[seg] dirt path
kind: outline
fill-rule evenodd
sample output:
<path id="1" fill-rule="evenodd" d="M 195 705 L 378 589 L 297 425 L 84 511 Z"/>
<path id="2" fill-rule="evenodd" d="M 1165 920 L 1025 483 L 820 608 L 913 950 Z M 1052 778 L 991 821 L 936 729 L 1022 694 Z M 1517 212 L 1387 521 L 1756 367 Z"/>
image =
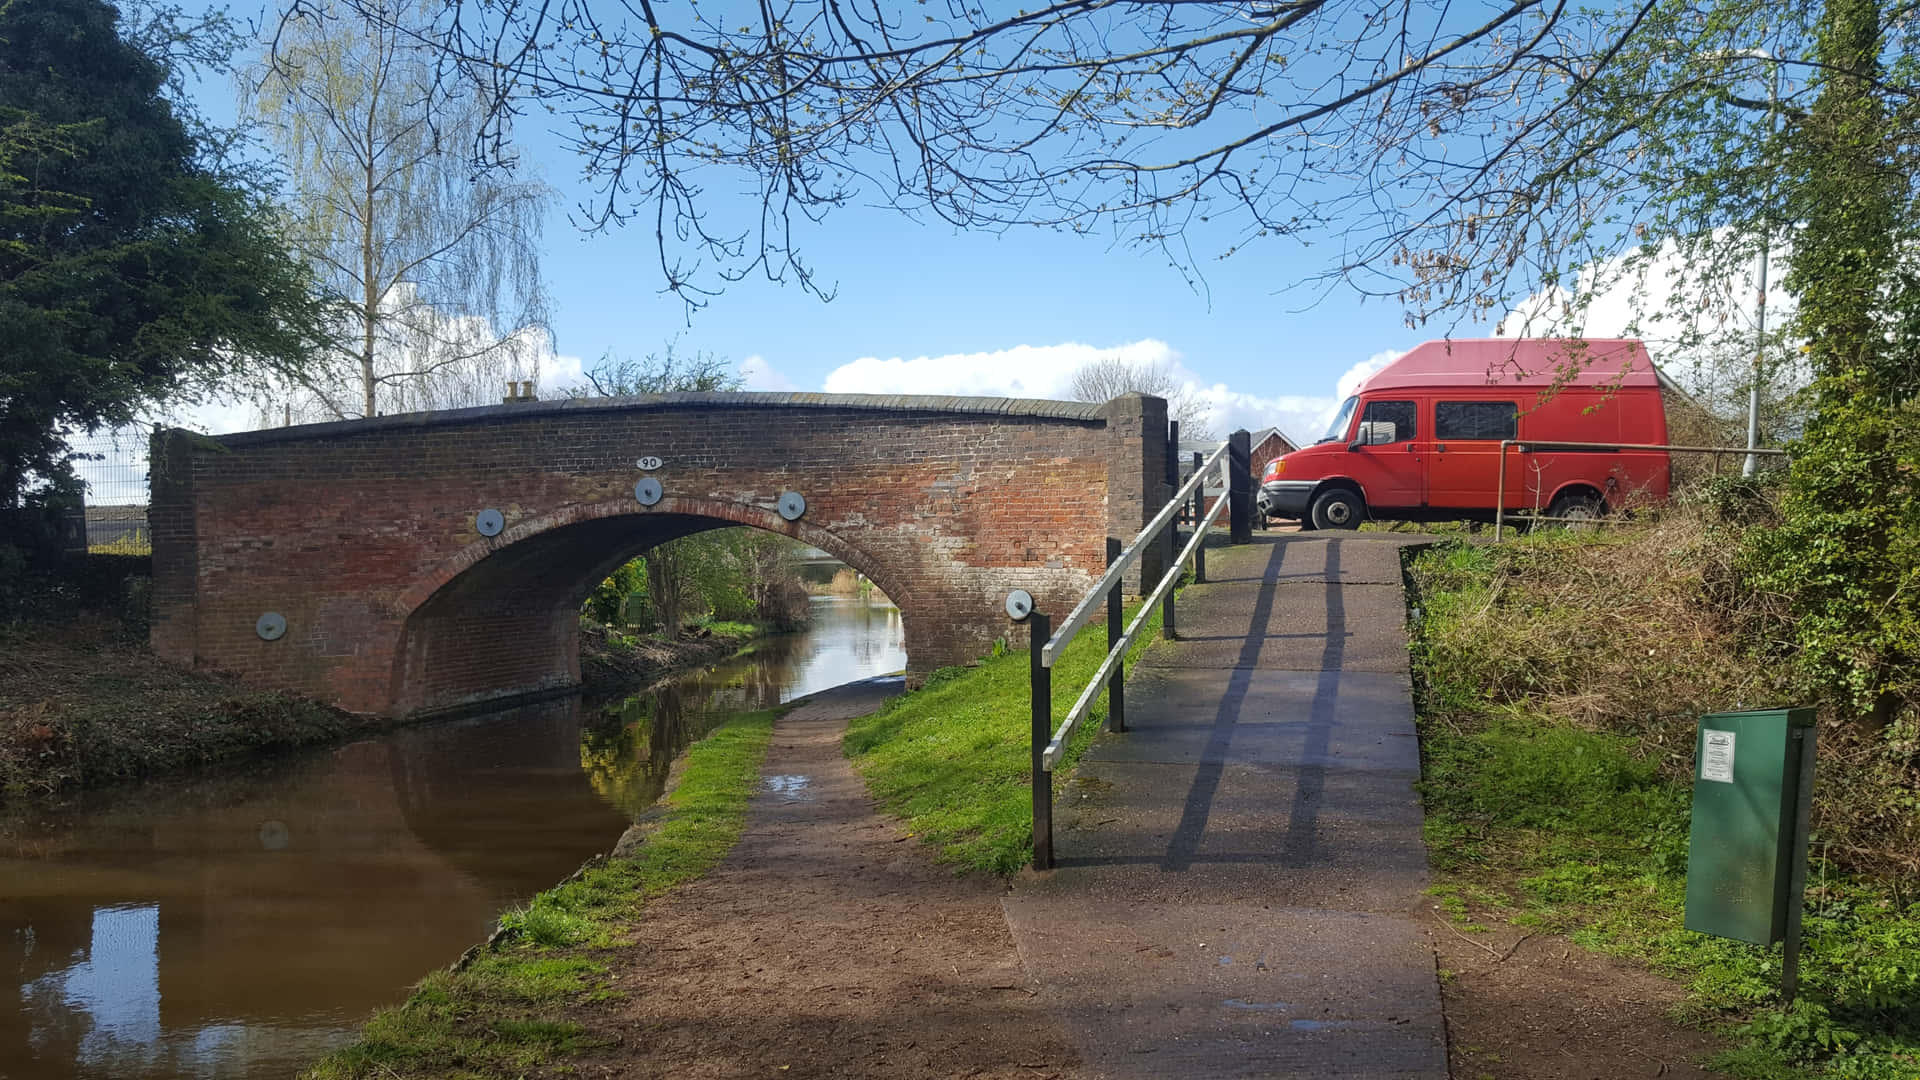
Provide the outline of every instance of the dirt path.
<path id="1" fill-rule="evenodd" d="M 778 721 L 742 841 L 714 872 L 654 903 L 614 971 L 626 998 L 581 1019 L 596 1035 L 618 1040 L 618 1047 L 580 1061 L 580 1075 L 592 1077 L 1073 1077 L 1082 1075 L 1064 1034 L 1036 1001 L 1035 986 L 1023 971 L 999 906 L 1004 887 L 938 867 L 897 823 L 878 814 L 840 749 L 846 720 L 870 711 L 900 687 L 899 681 L 878 680 L 820 694 Z"/>
<path id="2" fill-rule="evenodd" d="M 1460 1080 L 1712 1080 L 1720 1075 L 1696 1065 L 1723 1048 L 1720 1039 L 1675 1022 L 1669 1014 L 1685 997 L 1681 987 L 1658 975 L 1585 950 L 1557 936 L 1529 934 L 1491 919 L 1493 932 L 1468 938 L 1449 929 L 1437 933 L 1439 964 L 1451 974 L 1443 986 L 1452 1077 Z"/>

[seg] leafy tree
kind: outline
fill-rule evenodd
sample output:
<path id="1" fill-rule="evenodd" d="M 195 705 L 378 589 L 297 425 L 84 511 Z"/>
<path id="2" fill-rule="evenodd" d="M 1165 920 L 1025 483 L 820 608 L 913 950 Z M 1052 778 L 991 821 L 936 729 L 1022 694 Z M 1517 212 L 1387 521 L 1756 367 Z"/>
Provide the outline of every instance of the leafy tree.
<path id="1" fill-rule="evenodd" d="M 1085 363 L 1073 373 L 1068 392 L 1075 401 L 1103 403 L 1128 393 L 1142 393 L 1167 399 L 1169 419 L 1180 423 L 1182 437 L 1200 439 L 1210 437 L 1209 410 L 1205 402 L 1190 391 L 1167 364 L 1144 360 L 1135 362 L 1119 357 L 1110 357 Z"/>
<path id="2" fill-rule="evenodd" d="M 586 385 L 569 390 L 575 398 L 627 396 L 647 394 L 737 390 L 742 382 L 718 357 L 703 352 L 688 356 L 678 354 L 672 342 L 662 351 L 636 361 L 605 356 L 595 368 L 586 371 Z M 651 611 L 669 637 L 677 634 L 684 613 L 695 600 L 702 599 L 700 575 L 717 568 L 709 549 L 713 542 L 705 536 L 692 536 L 660 544 L 612 575 L 595 591 L 602 611 L 610 601 L 600 595 L 608 589 L 621 589 L 621 575 L 638 566 L 644 570 L 646 594 Z"/>
<path id="3" fill-rule="evenodd" d="M 640 361 L 606 355 L 593 367 L 584 372 L 585 384 L 568 389 L 574 398 L 631 396 L 662 393 L 728 391 L 741 389 L 742 379 L 722 359 L 703 350 L 686 357 L 678 353 L 675 343 L 670 342 L 662 352 L 650 354 Z"/>
<path id="4" fill-rule="evenodd" d="M 8 0 L 0 6 L 0 507 L 41 499 L 76 485 L 62 441 L 66 432 L 132 422 L 151 407 L 305 370 L 325 340 L 323 314 L 304 266 L 288 255 L 269 205 L 248 175 L 224 164 L 221 144 L 195 132 L 164 91 L 178 64 L 225 51 L 232 33 L 221 21 L 191 26 L 162 11 L 141 28 L 152 52 L 127 39 L 114 8 L 97 0 Z"/>
<path id="5" fill-rule="evenodd" d="M 1799 299 L 1795 330 L 1806 342 L 1815 376 L 1815 410 L 1793 461 L 1781 527 L 1756 537 L 1752 558 L 1763 582 L 1791 597 L 1796 615 L 1792 633 L 1815 685 L 1838 688 L 1842 703 L 1882 726 L 1900 702 L 1920 696 L 1920 414 L 1914 407 L 1920 377 L 1920 269 L 1914 266 L 1914 131 L 1891 105 L 1885 86 L 1910 78 L 1914 58 L 1904 52 L 1887 61 L 1888 19 L 1877 0 L 1828 0 L 1815 51 L 1817 99 L 1797 127 L 1788 190 L 1801 227 L 1788 286 Z"/>
<path id="6" fill-rule="evenodd" d="M 291 174 L 291 219 L 296 246 L 326 287 L 342 301 L 342 339 L 351 343 L 325 375 L 301 382 L 300 412 L 317 419 L 472 405 L 496 400 L 504 380 L 535 380 L 548 339 L 537 248 L 549 193 L 542 184 L 514 179 L 510 161 L 473 159 L 487 103 L 469 87 L 435 81 L 436 58 L 418 6 L 408 0 L 369 0 L 365 17 L 343 3 L 324 1 L 295 5 L 253 86 L 252 103 Z"/>

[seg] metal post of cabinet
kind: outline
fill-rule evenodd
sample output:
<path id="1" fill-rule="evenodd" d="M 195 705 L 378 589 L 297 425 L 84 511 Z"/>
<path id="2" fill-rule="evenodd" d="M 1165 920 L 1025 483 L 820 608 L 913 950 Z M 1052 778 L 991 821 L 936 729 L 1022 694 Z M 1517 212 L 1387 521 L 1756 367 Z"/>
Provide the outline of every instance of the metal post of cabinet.
<path id="1" fill-rule="evenodd" d="M 1114 665 L 1108 684 L 1108 731 L 1123 733 L 1126 729 L 1124 706 L 1125 660 L 1123 655 Z M 1107 640 L 1110 651 L 1116 647 L 1124 635 L 1123 587 L 1117 580 L 1108 594 L 1107 619 Z M 1119 560 L 1123 547 L 1120 539 L 1109 537 L 1107 541 L 1107 564 L 1111 566 Z"/>
<path id="2" fill-rule="evenodd" d="M 1206 519 L 1205 481 L 1195 487 L 1192 512 L 1196 530 L 1201 528 L 1200 523 Z M 1206 564 L 1205 541 L 1195 548 L 1195 583 L 1204 583 L 1206 579 Z M 1192 457 L 1195 475 L 1199 475 L 1204 459 L 1202 453 L 1194 451 Z M 1221 497 L 1227 497 L 1224 491 Z"/>
<path id="3" fill-rule="evenodd" d="M 1228 456 L 1230 464 L 1229 490 L 1222 495 L 1229 498 L 1230 542 L 1235 545 L 1252 543 L 1254 508 L 1254 490 L 1251 466 L 1251 449 L 1250 432 L 1239 430 L 1230 434 Z"/>
<path id="4" fill-rule="evenodd" d="M 1799 743 L 1799 777 L 1794 824 L 1792 862 L 1789 885 L 1789 905 L 1784 944 L 1782 991 L 1785 1002 L 1791 1004 L 1797 993 L 1802 936 L 1803 901 L 1807 866 L 1811 803 L 1816 755 L 1816 727 L 1810 726 L 1792 728 L 1792 735 Z"/>
<path id="5" fill-rule="evenodd" d="M 1051 671 L 1043 662 L 1043 647 L 1051 637 L 1051 622 L 1049 616 L 1035 611 L 1028 619 L 1030 629 L 1031 763 L 1032 772 L 1033 866 L 1035 870 L 1050 870 L 1053 864 L 1052 841 L 1052 773 L 1045 767 L 1044 754 L 1051 737 Z"/>

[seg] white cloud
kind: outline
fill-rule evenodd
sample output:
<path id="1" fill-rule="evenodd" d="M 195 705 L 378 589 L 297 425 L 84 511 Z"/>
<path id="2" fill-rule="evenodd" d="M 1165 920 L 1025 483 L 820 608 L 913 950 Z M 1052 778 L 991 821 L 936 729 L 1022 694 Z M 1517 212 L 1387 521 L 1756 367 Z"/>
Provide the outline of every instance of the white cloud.
<path id="1" fill-rule="evenodd" d="M 1521 300 L 1496 323 L 1495 336 L 1548 337 L 1578 331 L 1590 337 L 1640 336 L 1658 353 L 1659 344 L 1727 336 L 1752 335 L 1757 327 L 1758 259 L 1707 282 L 1694 281 L 1673 245 L 1665 244 L 1648 260 L 1638 250 L 1582 268 L 1576 288 L 1591 295 L 1584 310 L 1575 311 L 1569 291 L 1556 285 Z M 1793 315 L 1794 299 L 1780 288 L 1788 268 L 1791 250 L 1783 245 L 1769 252 L 1768 326 L 1775 330 Z"/>
<path id="2" fill-rule="evenodd" d="M 1276 425 L 1291 439 L 1310 442 L 1326 427 L 1339 404 L 1362 379 L 1404 353 L 1398 349 L 1378 353 L 1359 363 L 1341 377 L 1335 396 L 1291 394 L 1264 396 L 1206 380 L 1186 366 L 1180 353 L 1162 340 L 1146 339 L 1109 347 L 1082 344 L 1020 345 L 996 351 L 884 359 L 867 356 L 843 365 L 827 375 L 823 390 L 834 393 L 979 395 L 1060 399 L 1069 397 L 1073 374 L 1086 364 L 1109 359 L 1161 367 L 1182 383 L 1187 394 L 1207 408 L 1207 423 L 1212 432 L 1223 433 L 1242 428 L 1257 432 Z"/>
<path id="3" fill-rule="evenodd" d="M 1355 393 L 1365 380 L 1406 354 L 1407 350 L 1389 349 L 1374 354 L 1354 365 L 1340 377 L 1336 384 L 1336 393 L 1332 406 L 1333 410 L 1349 396 Z M 1333 419 L 1333 412 L 1329 411 L 1322 421 L 1323 425 Z"/>
<path id="4" fill-rule="evenodd" d="M 743 381 L 744 389 L 751 391 L 790 392 L 798 389 L 797 385 L 783 373 L 776 369 L 759 354 L 748 357 L 740 363 L 737 370 Z"/>
<path id="5" fill-rule="evenodd" d="M 1177 362 L 1178 354 L 1164 342 L 1150 339 L 1105 348 L 1076 343 L 1040 346 L 1020 345 L 1000 351 L 917 357 L 913 359 L 862 357 L 833 370 L 826 378 L 823 389 L 831 393 L 968 395 L 1058 399 L 1068 398 L 1073 373 L 1083 366 L 1099 360 L 1119 359 L 1131 364 L 1167 364 Z"/>
<path id="6" fill-rule="evenodd" d="M 1293 442 L 1311 441 L 1327 423 L 1337 402 L 1334 398 L 1309 395 L 1281 395 L 1269 397 L 1233 390 L 1223 384 L 1217 383 L 1210 386 L 1190 385 L 1190 393 L 1208 408 L 1208 427 L 1218 436 L 1241 428 L 1257 433 L 1275 425 Z"/>

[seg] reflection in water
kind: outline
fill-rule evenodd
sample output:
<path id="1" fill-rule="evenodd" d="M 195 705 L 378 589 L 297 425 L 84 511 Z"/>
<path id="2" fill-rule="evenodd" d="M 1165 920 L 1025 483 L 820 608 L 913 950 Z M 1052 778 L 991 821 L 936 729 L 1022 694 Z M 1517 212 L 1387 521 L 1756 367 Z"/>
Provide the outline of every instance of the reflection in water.
<path id="1" fill-rule="evenodd" d="M 562 879 L 589 855 L 609 849 L 628 823 L 657 801 L 680 750 L 734 713 L 904 667 L 900 617 L 891 606 L 837 598 L 818 602 L 810 632 L 762 641 L 755 651 L 590 714 L 573 698 L 392 733 L 300 757 L 84 797 L 76 806 L 0 816 L 0 987 L 0 1047 L 0 1078 L 284 1075 L 348 1037 L 363 1016 L 488 933 L 499 912 Z"/>

